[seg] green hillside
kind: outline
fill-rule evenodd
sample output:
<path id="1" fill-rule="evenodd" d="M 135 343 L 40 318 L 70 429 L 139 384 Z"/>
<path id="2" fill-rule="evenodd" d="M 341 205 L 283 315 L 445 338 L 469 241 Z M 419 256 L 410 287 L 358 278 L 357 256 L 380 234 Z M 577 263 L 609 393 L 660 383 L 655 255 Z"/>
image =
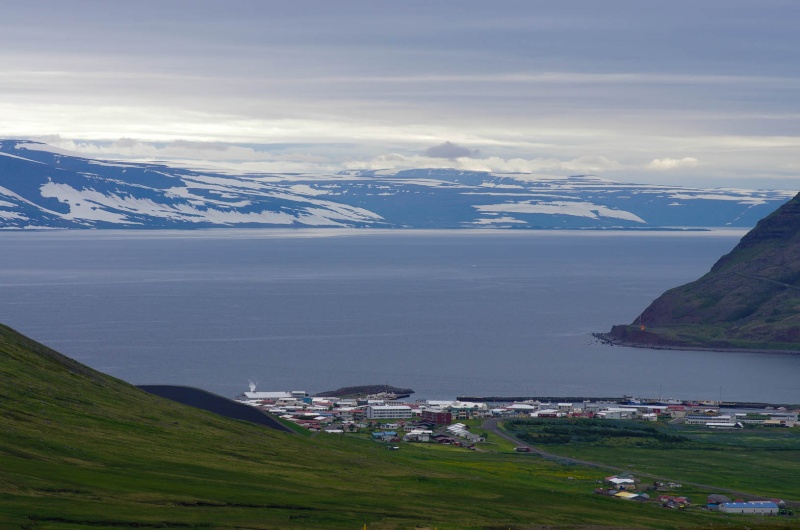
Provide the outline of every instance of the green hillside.
<path id="1" fill-rule="evenodd" d="M 529 455 L 515 454 L 499 444 L 496 451 L 475 452 L 449 447 L 404 444 L 400 451 L 389 451 L 366 439 L 328 435 L 302 437 L 220 417 L 158 398 L 86 367 L 0 325 L 0 528 L 58 529 L 99 528 L 218 528 L 261 529 L 323 528 L 378 529 L 425 528 L 524 528 L 601 526 L 651 528 L 706 527 L 731 522 L 705 512 L 678 513 L 652 506 L 620 501 L 590 494 L 603 470 L 557 465 Z M 747 520 L 748 526 L 765 521 Z"/>
<path id="2" fill-rule="evenodd" d="M 758 223 L 729 254 L 722 257 L 706 275 L 694 282 L 669 290 L 657 299 L 630 325 L 615 326 L 605 337 L 613 342 L 636 346 L 675 347 L 701 347 L 719 349 L 743 349 L 800 351 L 800 193 L 794 198 Z"/>

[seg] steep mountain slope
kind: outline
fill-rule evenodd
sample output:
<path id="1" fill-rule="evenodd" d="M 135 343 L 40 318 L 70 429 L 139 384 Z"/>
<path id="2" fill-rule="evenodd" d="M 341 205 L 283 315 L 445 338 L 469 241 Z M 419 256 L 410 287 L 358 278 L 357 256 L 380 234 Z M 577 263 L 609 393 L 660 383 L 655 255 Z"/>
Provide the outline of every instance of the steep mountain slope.
<path id="1" fill-rule="evenodd" d="M 669 290 L 652 303 L 631 326 L 615 326 L 607 336 L 613 341 L 636 345 L 730 348 L 800 350 L 800 193 L 779 209 L 759 222 L 730 253 L 719 259 L 709 272 L 697 281 Z"/>
<path id="2" fill-rule="evenodd" d="M 0 228 L 131 228 L 294 227 L 461 228 L 658 229 L 677 227 L 750 227 L 792 196 L 786 192 L 727 189 L 710 190 L 618 183 L 590 175 L 559 177 L 436 169 L 348 171 L 333 175 L 281 174 L 232 175 L 167 166 L 163 164 L 98 161 L 63 152 L 40 143 L 20 140 L 0 140 Z"/>
<path id="3" fill-rule="evenodd" d="M 1 325 L 0 328 L 0 528 L 56 529 L 113 528 L 234 528 L 261 529 L 362 528 L 366 523 L 370 529 L 431 528 L 522 528 L 531 523 L 579 528 L 591 524 L 635 527 L 704 526 L 715 519 L 707 514 L 689 516 L 651 510 L 590 494 L 599 471 L 563 466 L 515 454 L 479 453 L 454 448 L 404 445 L 402 451 L 386 451 L 382 445 L 363 439 L 326 435 L 309 438 L 296 436 L 225 418 L 165 400 L 86 367 Z"/>

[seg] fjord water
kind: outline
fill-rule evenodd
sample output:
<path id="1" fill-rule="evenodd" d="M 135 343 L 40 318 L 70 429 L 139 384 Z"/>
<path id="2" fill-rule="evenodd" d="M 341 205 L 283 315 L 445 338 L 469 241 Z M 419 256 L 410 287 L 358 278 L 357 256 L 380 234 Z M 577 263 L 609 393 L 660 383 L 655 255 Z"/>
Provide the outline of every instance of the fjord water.
<path id="1" fill-rule="evenodd" d="M 96 231 L 0 234 L 0 321 L 92 367 L 135 384 L 175 384 L 195 386 L 231 397 L 247 389 L 248 379 L 257 380 L 259 390 L 329 390 L 348 385 L 385 383 L 416 389 L 416 397 L 447 399 L 460 395 L 642 396 L 800 403 L 800 355 L 649 350 L 614 347 L 598 343 L 590 334 L 634 319 L 660 292 L 699 277 L 736 244 L 743 233 L 618 233 L 458 231 L 322 231 L 216 230 L 191 232 Z"/>

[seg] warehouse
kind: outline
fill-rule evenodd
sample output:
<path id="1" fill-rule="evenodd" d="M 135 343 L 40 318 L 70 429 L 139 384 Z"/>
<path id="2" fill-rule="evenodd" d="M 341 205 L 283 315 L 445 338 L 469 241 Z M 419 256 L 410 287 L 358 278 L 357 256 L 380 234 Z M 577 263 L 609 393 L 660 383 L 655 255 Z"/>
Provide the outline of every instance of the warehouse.
<path id="1" fill-rule="evenodd" d="M 777 515 L 779 510 L 778 506 L 773 502 L 729 502 L 727 503 L 722 503 L 719 508 L 719 511 L 726 513 L 750 514 L 767 515 Z"/>

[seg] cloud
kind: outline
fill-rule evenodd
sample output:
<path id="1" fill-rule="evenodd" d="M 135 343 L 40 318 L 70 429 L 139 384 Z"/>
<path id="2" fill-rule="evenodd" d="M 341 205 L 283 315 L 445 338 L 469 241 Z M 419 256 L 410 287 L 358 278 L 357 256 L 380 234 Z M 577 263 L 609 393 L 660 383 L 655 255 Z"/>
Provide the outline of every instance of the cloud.
<path id="1" fill-rule="evenodd" d="M 698 166 L 699 160 L 693 157 L 687 157 L 682 159 L 665 158 L 652 160 L 646 167 L 648 169 L 661 171 L 681 168 L 694 167 Z"/>
<path id="2" fill-rule="evenodd" d="M 446 140 L 444 143 L 426 149 L 423 153 L 426 157 L 433 158 L 441 158 L 453 160 L 460 158 L 475 158 L 480 154 L 479 150 L 471 150 L 465 147 L 456 144 Z"/>
<path id="3" fill-rule="evenodd" d="M 397 170 L 419 168 L 451 168 L 470 171 L 485 171 L 503 173 L 529 173 L 552 172 L 564 175 L 577 174 L 598 173 L 623 169 L 623 165 L 617 161 L 600 156 L 588 156 L 565 160 L 554 158 L 537 158 L 533 159 L 519 158 L 505 158 L 494 156 L 483 158 L 476 158 L 460 157 L 456 159 L 415 155 L 409 156 L 398 153 L 387 153 L 370 160 L 357 160 L 346 163 L 347 169 L 393 169 Z"/>

